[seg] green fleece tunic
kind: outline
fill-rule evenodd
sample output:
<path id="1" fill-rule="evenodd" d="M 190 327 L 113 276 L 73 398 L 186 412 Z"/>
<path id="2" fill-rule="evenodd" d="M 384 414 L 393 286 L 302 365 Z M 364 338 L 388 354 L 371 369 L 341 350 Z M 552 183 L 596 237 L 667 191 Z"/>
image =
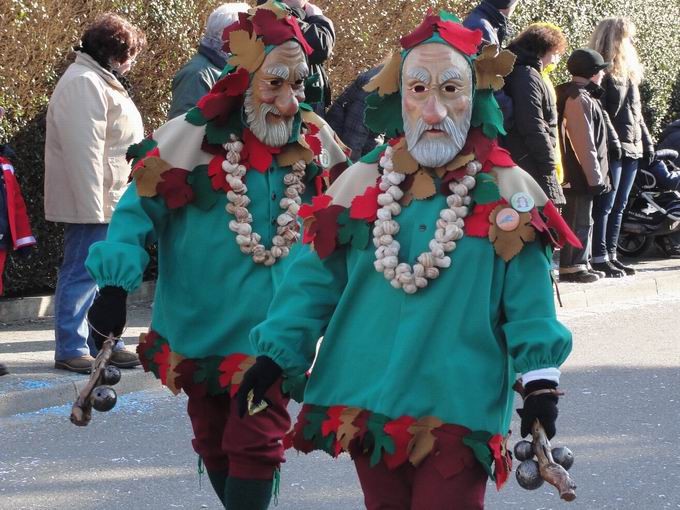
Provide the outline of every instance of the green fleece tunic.
<path id="1" fill-rule="evenodd" d="M 151 338 L 142 338 L 139 351 L 144 367 L 175 388 L 175 375 L 185 374 L 184 384 L 199 379 L 208 383 L 212 393 L 226 390 L 230 384 L 227 378 L 217 387 L 216 378 L 236 370 L 243 358 L 256 352 L 247 339 L 251 329 L 264 319 L 275 290 L 298 253 L 300 245 L 294 245 L 289 256 L 270 267 L 254 263 L 251 257 L 242 253 L 229 226 L 234 217 L 225 210 L 228 201 L 224 190 L 211 187 L 208 167 L 216 157 L 200 149 L 206 128 L 195 126 L 178 117 L 160 128 L 145 148 L 150 149 L 142 163 L 156 157 L 167 163 L 170 168 L 191 169 L 179 188 L 151 197 L 139 196 L 137 178 L 123 196 L 112 218 L 106 240 L 91 246 L 86 267 L 99 286 L 118 286 L 131 293 L 139 286 L 149 259 L 146 248 L 151 242 L 158 242 L 158 276 L 152 315 Z M 290 172 L 290 167 L 280 167 L 275 156 L 266 172 L 250 168 L 245 177 L 253 230 L 261 235 L 264 245 L 268 248 L 276 231 L 277 218 L 282 212 L 278 202 L 285 196 L 284 175 Z M 327 126 L 323 124 L 318 136 L 323 149 L 320 167 L 346 162 L 346 157 Z M 167 196 L 175 196 L 187 186 L 185 181 L 192 182 L 194 197 L 185 204 L 168 208 Z M 315 175 L 307 173 L 305 200 L 314 193 Z M 212 371 L 209 382 L 199 372 Z M 237 355 L 232 364 L 223 357 Z M 191 177 L 202 173 L 197 185 Z M 176 371 L 178 363 L 185 360 L 193 362 L 184 364 Z M 222 172 L 219 159 L 216 167 Z"/>
<path id="2" fill-rule="evenodd" d="M 530 242 L 507 263 L 497 255 L 490 239 L 466 235 L 450 255 L 453 263 L 426 287 L 412 296 L 394 288 L 374 267 L 375 256 L 372 242 L 361 248 L 343 245 L 323 260 L 309 248 L 293 263 L 275 297 L 266 320 L 252 331 L 251 338 L 261 355 L 269 356 L 291 376 L 310 369 L 319 337 L 324 336 L 305 391 L 306 422 L 300 424 L 308 441 L 315 426 L 325 422 L 325 431 L 337 429 L 337 415 L 345 406 L 364 410 L 384 420 L 438 418 L 446 424 L 459 425 L 472 430 L 504 435 L 508 430 L 512 413 L 513 385 L 518 373 L 560 366 L 571 350 L 571 334 L 556 318 L 548 258 L 541 240 Z M 412 201 L 397 218 L 401 230 L 394 238 L 401 244 L 400 261 L 413 263 L 420 253 L 427 251 L 440 211 L 446 207 L 445 197 L 438 193 L 429 199 Z M 377 165 L 354 165 L 327 191 L 337 203 L 348 187 L 363 192 L 357 181 L 375 183 Z M 536 203 L 546 204 L 546 198 L 527 174 L 517 167 L 498 170 L 504 188 L 527 191 L 536 196 Z M 322 441 L 314 445 L 326 449 L 333 446 Z M 310 418 L 309 413 L 326 414 Z"/>

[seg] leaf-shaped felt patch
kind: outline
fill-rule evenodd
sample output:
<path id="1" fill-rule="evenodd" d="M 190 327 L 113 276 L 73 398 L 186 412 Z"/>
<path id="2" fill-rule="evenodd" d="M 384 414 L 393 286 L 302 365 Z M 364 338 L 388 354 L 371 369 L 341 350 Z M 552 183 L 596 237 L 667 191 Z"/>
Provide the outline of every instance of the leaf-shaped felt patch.
<path id="1" fill-rule="evenodd" d="M 408 428 L 416 422 L 414 418 L 407 416 L 403 416 L 398 419 L 390 422 L 385 425 L 385 430 L 395 442 L 395 453 L 385 455 L 385 462 L 390 469 L 394 469 L 404 463 L 408 458 L 409 451 L 408 447 L 413 437 Z"/>
<path id="2" fill-rule="evenodd" d="M 400 52 L 395 52 L 390 57 L 388 61 L 377 75 L 376 75 L 363 87 L 366 92 L 377 91 L 380 96 L 384 96 L 398 92 L 400 88 L 400 78 L 402 58 Z"/>
<path id="3" fill-rule="evenodd" d="M 360 428 L 354 425 L 354 421 L 361 412 L 361 408 L 346 407 L 348 408 L 344 408 L 340 416 L 340 424 L 336 433 L 336 440 L 342 449 L 348 452 L 350 444 L 360 430 Z"/>
<path id="4" fill-rule="evenodd" d="M 503 124 L 503 115 L 491 89 L 478 90 L 475 96 L 472 115 L 471 126 L 476 127 L 481 127 L 483 133 L 487 138 L 492 139 L 497 138 L 499 134 L 506 134 Z"/>
<path id="5" fill-rule="evenodd" d="M 394 147 L 393 161 L 394 171 L 403 174 L 409 175 L 417 172 L 420 167 L 418 163 L 409 152 L 406 146 L 406 141 L 403 137 Z"/>
<path id="6" fill-rule="evenodd" d="M 300 137 L 297 142 L 286 145 L 276 157 L 277 162 L 280 167 L 284 167 L 291 166 L 301 160 L 303 160 L 307 163 L 311 163 L 314 157 L 314 153 L 313 152 L 307 143 L 304 137 Z"/>
<path id="7" fill-rule="evenodd" d="M 378 464 L 384 452 L 390 454 L 394 454 L 395 450 L 394 440 L 385 432 L 384 427 L 390 421 L 388 417 L 375 413 L 369 417 L 367 424 L 368 431 L 365 440 L 370 441 L 372 451 L 370 459 L 370 466 L 373 467 Z"/>
<path id="8" fill-rule="evenodd" d="M 180 392 L 180 388 L 177 383 L 177 379 L 182 375 L 176 371 L 178 366 L 185 358 L 179 354 L 172 352 L 169 357 L 169 362 L 165 384 L 168 388 L 174 395 L 178 395 Z"/>
<path id="9" fill-rule="evenodd" d="M 410 191 L 415 199 L 422 200 L 433 196 L 436 192 L 436 187 L 432 176 L 424 170 L 420 169 L 415 175 L 413 183 L 409 191 Z"/>
<path id="10" fill-rule="evenodd" d="M 490 223 L 489 234 L 489 239 L 492 243 L 496 252 L 505 262 L 509 261 L 520 252 L 526 243 L 534 241 L 537 233 L 531 224 L 531 213 L 518 213 L 520 220 L 519 225 L 515 230 L 509 231 L 505 231 L 498 227 L 496 220 L 498 215 L 506 206 L 501 205 L 493 210 L 489 218 Z"/>
<path id="11" fill-rule="evenodd" d="M 432 416 L 428 416 L 420 419 L 408 428 L 408 432 L 413 436 L 408 445 L 409 457 L 410 463 L 417 467 L 434 449 L 436 438 L 432 433 L 433 430 L 443 425 L 443 421 L 438 418 Z"/>
<path id="12" fill-rule="evenodd" d="M 493 176 L 486 173 L 480 173 L 475 176 L 476 182 L 475 188 L 473 190 L 471 195 L 473 200 L 476 204 L 488 204 L 494 202 L 496 202 L 501 199 L 499 188 Z"/>
<path id="13" fill-rule="evenodd" d="M 234 398 L 243 380 L 245 374 L 255 363 L 255 356 L 248 356 L 240 362 L 236 370 L 233 374 L 231 379 L 230 396 Z"/>
<path id="14" fill-rule="evenodd" d="M 338 240 L 339 244 L 347 244 L 351 241 L 352 247 L 358 249 L 364 249 L 367 247 L 369 240 L 369 225 L 365 221 L 358 219 L 350 219 L 350 211 L 346 208 L 338 217 L 338 223 L 339 227 L 338 234 Z"/>
<path id="15" fill-rule="evenodd" d="M 263 42 L 257 38 L 256 33 L 250 34 L 244 30 L 238 30 L 230 33 L 230 48 L 233 54 L 229 59 L 229 64 L 235 67 L 240 67 L 247 70 L 250 73 L 254 73 L 262 64 L 265 58 L 265 46 Z"/>
<path id="16" fill-rule="evenodd" d="M 126 153 L 126 159 L 131 162 L 131 166 L 134 168 L 140 160 L 147 156 L 152 151 L 157 147 L 158 143 L 154 140 L 150 138 L 146 138 L 140 142 L 136 144 L 132 144 L 128 149 Z"/>
<path id="17" fill-rule="evenodd" d="M 390 138 L 402 135 L 404 131 L 401 109 L 401 94 L 397 93 L 392 94 L 382 97 L 376 92 L 369 95 L 365 101 L 366 107 L 364 117 L 365 125 L 375 133 L 385 133 L 386 138 Z"/>
<path id="18" fill-rule="evenodd" d="M 508 75 L 512 71 L 516 57 L 513 53 L 507 50 L 503 50 L 499 52 L 496 45 L 486 45 L 480 55 L 475 61 L 474 65 L 476 71 L 477 89 L 481 90 L 490 88 L 496 91 L 502 89 L 505 83 L 503 77 Z"/>
<path id="19" fill-rule="evenodd" d="M 488 445 L 488 442 L 492 436 L 489 432 L 481 431 L 476 431 L 469 434 L 463 438 L 463 443 L 470 448 L 478 461 L 483 467 L 491 479 L 494 479 L 493 471 L 491 467 L 493 462 L 493 455 Z"/>
<path id="20" fill-rule="evenodd" d="M 287 15 L 287 11 L 283 8 L 281 2 L 277 0 L 269 0 L 261 5 L 257 6 L 254 11 L 256 12 L 258 10 L 263 9 L 271 11 L 274 13 L 277 19 L 283 19 Z M 251 14 L 254 12 L 251 10 Z"/>
<path id="21" fill-rule="evenodd" d="M 194 193 L 194 199 L 192 205 L 202 210 L 206 211 L 212 208 L 218 200 L 217 194 L 214 192 L 211 178 L 208 173 L 208 165 L 199 165 L 187 176 L 187 181 Z"/>
<path id="22" fill-rule="evenodd" d="M 163 180 L 162 174 L 170 169 L 172 165 L 157 157 L 150 157 L 143 160 L 142 165 L 135 171 L 134 176 L 138 195 L 142 197 L 153 197 L 157 195 L 157 187 Z"/>

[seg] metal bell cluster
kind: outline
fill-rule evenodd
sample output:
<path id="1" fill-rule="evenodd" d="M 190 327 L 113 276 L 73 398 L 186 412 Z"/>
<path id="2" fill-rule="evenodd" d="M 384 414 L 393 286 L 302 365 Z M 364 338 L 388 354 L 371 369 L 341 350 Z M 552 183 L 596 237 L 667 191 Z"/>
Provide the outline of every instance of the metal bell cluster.
<path id="1" fill-rule="evenodd" d="M 117 404 L 117 393 L 112 387 L 120 381 L 121 377 L 121 372 L 117 367 L 109 365 L 105 369 L 102 374 L 102 380 L 103 384 L 94 388 L 90 397 L 92 406 L 96 410 L 100 412 L 106 412 L 111 410 Z"/>
<path id="2" fill-rule="evenodd" d="M 535 490 L 542 486 L 545 480 L 541 476 L 538 462 L 534 459 L 535 455 L 534 448 L 532 442 L 526 441 L 521 441 L 515 444 L 514 452 L 515 458 L 521 462 L 516 470 L 516 479 L 521 487 L 527 490 Z M 550 449 L 554 461 L 568 471 L 572 466 L 574 462 L 574 456 L 571 450 L 565 447 L 558 447 Z"/>

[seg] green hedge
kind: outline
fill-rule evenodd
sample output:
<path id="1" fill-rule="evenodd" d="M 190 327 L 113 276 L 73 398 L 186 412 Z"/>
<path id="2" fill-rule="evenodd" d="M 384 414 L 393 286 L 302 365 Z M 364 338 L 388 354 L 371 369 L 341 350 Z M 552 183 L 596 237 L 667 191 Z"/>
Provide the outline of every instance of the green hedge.
<path id="1" fill-rule="evenodd" d="M 109 10 L 122 14 L 146 31 L 150 45 L 130 75 L 135 91 L 135 100 L 144 118 L 147 132 L 163 123 L 169 103 L 171 77 L 193 52 L 207 14 L 220 2 L 213 0 L 3 0 L 0 4 L 0 103 L 9 112 L 0 125 L 0 142 L 9 143 L 18 153 L 15 164 L 40 247 L 28 260 L 13 258 L 9 263 L 5 277 L 7 296 L 41 293 L 54 288 L 61 252 L 61 228 L 43 220 L 43 171 L 44 117 L 47 103 L 53 87 L 72 57 L 71 50 L 86 24 L 99 13 Z M 586 44 L 594 27 L 603 16 L 627 15 L 639 26 L 637 46 L 647 70 L 642 89 L 646 117 L 653 132 L 657 134 L 666 122 L 680 117 L 680 31 L 676 28 L 680 14 L 680 2 L 664 0 L 520 0 L 519 8 L 511 20 L 515 34 L 532 21 L 551 21 L 564 29 L 572 49 Z M 318 0 L 318 5 L 335 21 L 338 38 L 335 54 L 329 67 L 334 90 L 338 92 L 360 72 L 380 62 L 390 49 L 396 48 L 400 34 L 416 25 L 428 7 L 446 8 L 462 17 L 475 5 L 475 1 L 436 2 L 432 0 Z M 557 82 L 567 77 L 563 64 L 558 70 Z"/>

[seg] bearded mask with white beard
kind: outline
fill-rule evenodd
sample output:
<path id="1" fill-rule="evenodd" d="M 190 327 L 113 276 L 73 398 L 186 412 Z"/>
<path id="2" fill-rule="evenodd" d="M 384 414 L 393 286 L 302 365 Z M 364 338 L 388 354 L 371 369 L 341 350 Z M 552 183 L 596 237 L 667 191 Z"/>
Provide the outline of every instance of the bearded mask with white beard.
<path id="1" fill-rule="evenodd" d="M 442 167 L 454 159 L 462 149 L 466 142 L 471 123 L 472 112 L 471 107 L 463 117 L 457 122 L 448 116 L 441 122 L 435 125 L 427 125 L 422 118 L 417 119 L 416 126 L 412 126 L 406 114 L 403 114 L 404 130 L 408 149 L 411 155 L 421 166 L 433 168 Z M 446 137 L 427 138 L 422 136 L 428 129 L 437 129 L 445 133 Z"/>
<path id="2" fill-rule="evenodd" d="M 254 101 L 252 87 L 246 91 L 244 98 L 244 111 L 246 116 L 246 120 L 249 128 L 256 138 L 269 147 L 281 147 L 287 144 L 292 135 L 294 122 L 294 117 L 285 118 L 281 116 L 279 121 L 273 122 L 268 122 L 267 117 L 268 112 L 280 116 L 280 111 L 272 104 L 261 103 L 259 107 L 256 106 Z"/>

